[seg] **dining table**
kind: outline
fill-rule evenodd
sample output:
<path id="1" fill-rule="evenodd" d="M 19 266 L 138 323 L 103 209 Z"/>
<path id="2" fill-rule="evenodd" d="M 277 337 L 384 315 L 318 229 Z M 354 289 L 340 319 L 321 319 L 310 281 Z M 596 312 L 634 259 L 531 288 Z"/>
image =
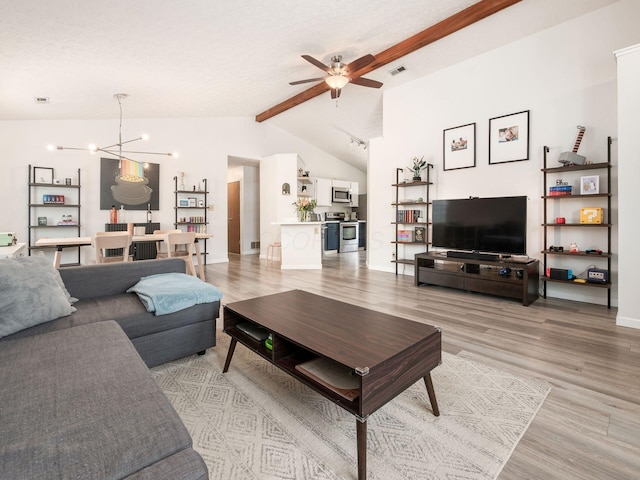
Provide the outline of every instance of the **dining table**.
<path id="1" fill-rule="evenodd" d="M 92 236 L 80 236 L 78 237 L 42 237 L 35 242 L 35 247 L 48 247 L 56 249 L 53 263 L 55 268 L 59 268 L 60 266 L 62 252 L 64 248 L 88 246 L 92 245 Z M 209 233 L 195 233 L 195 237 L 194 248 L 198 265 L 197 264 L 198 276 L 201 280 L 205 280 L 204 266 L 202 258 L 199 240 L 205 240 L 214 236 Z M 132 243 L 153 242 L 159 242 L 164 241 L 164 234 L 144 234 L 142 235 L 132 235 Z"/>

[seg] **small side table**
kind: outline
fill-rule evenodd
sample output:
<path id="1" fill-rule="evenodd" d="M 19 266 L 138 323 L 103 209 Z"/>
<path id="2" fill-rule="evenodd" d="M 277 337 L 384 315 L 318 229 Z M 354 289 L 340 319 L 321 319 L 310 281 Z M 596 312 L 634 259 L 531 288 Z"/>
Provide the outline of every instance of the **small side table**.
<path id="1" fill-rule="evenodd" d="M 18 243 L 11 246 L 6 246 L 0 247 L 0 259 L 5 258 L 17 258 L 26 256 L 27 252 L 26 243 Z"/>

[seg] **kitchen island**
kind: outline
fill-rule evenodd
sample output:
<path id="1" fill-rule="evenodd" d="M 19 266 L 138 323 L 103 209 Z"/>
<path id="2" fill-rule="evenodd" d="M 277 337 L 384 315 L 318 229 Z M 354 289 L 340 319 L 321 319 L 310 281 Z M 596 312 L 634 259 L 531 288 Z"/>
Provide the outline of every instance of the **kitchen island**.
<path id="1" fill-rule="evenodd" d="M 281 239 L 282 249 L 281 254 L 282 258 L 281 269 L 322 269 L 322 238 L 321 231 L 324 222 L 317 221 L 307 222 L 293 221 L 295 222 L 282 222 L 278 224 L 281 226 Z"/>

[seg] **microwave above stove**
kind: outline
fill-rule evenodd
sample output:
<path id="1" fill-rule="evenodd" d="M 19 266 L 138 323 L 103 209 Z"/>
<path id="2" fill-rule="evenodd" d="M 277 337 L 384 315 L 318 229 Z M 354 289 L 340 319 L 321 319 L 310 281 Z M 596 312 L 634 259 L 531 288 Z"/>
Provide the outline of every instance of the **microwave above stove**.
<path id="1" fill-rule="evenodd" d="M 350 188 L 339 187 L 332 187 L 332 203 L 352 203 L 351 192 Z"/>

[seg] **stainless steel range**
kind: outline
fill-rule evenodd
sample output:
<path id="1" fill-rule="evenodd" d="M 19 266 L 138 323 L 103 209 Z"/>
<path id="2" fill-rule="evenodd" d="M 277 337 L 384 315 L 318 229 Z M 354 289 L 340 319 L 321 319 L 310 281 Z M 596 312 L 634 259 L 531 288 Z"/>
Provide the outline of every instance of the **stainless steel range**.
<path id="1" fill-rule="evenodd" d="M 325 221 L 339 221 L 339 247 L 338 252 L 340 253 L 358 251 L 359 239 L 359 225 L 357 221 L 345 221 L 346 214 L 343 212 L 327 212 L 325 215 Z"/>

